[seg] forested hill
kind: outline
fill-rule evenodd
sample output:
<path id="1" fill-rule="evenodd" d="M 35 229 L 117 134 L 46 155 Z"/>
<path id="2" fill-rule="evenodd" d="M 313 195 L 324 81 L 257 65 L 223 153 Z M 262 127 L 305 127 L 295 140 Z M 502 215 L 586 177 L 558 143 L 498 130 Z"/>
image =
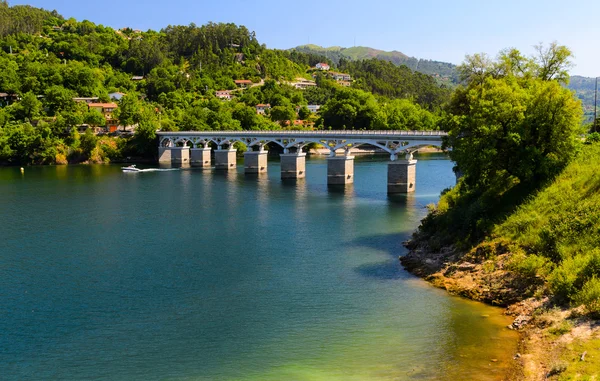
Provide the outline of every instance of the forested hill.
<path id="1" fill-rule="evenodd" d="M 6 1 L 0 1 L 0 163 L 19 164 L 36 164 L 117 160 L 125 156 L 152 156 L 156 154 L 155 130 L 265 129 L 290 128 L 375 129 L 436 129 L 441 106 L 449 97 L 450 91 L 438 85 L 432 77 L 376 59 L 354 62 L 341 62 L 329 72 L 316 70 L 315 64 L 329 59 L 317 54 L 269 49 L 258 41 L 257 36 L 245 27 L 229 23 L 210 23 L 206 25 L 168 26 L 159 31 L 139 31 L 128 28 L 117 30 L 85 20 L 66 19 L 57 13 L 28 6 L 9 6 Z M 113 136 L 117 130 L 136 130 L 133 138 Z M 319 112 L 309 111 L 308 105 L 320 105 Z"/>
<path id="2" fill-rule="evenodd" d="M 337 65 L 345 59 L 354 61 L 375 58 L 382 60 L 391 62 L 396 65 L 404 65 L 414 71 L 430 75 L 438 76 L 441 78 L 446 78 L 456 82 L 458 78 L 456 71 L 456 66 L 450 63 L 415 58 L 398 51 L 393 51 L 389 52 L 368 47 L 361 46 L 348 48 L 338 47 L 323 47 L 312 44 L 297 47 L 292 49 L 300 52 L 307 53 L 317 54 L 325 56 Z"/>
<path id="3" fill-rule="evenodd" d="M 592 122 L 594 114 L 594 106 L 595 78 L 586 77 L 578 76 L 572 76 L 569 83 L 567 87 L 575 92 L 577 96 L 582 102 L 584 109 L 584 117 L 586 122 Z"/>

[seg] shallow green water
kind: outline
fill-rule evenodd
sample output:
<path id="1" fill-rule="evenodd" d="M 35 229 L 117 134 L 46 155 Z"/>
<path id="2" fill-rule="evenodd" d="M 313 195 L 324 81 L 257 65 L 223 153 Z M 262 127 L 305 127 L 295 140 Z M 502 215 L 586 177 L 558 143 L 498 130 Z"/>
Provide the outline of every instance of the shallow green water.
<path id="1" fill-rule="evenodd" d="M 454 182 L 450 162 L 439 155 L 422 156 L 417 165 L 417 193 L 411 196 L 389 198 L 386 194 L 386 162 L 367 158 L 356 162 L 354 185 L 341 190 L 326 188 L 326 161 L 314 158 L 307 163 L 307 179 L 297 182 L 281 182 L 277 160 L 269 163 L 268 176 L 246 177 L 240 167 L 236 173 L 194 170 L 134 174 L 121 172 L 119 166 L 27 167 L 23 176 L 17 168 L 0 168 L 0 310 L 0 369 L 1 379 L 224 380 L 499 380 L 516 346 L 516 336 L 504 327 L 509 323 L 500 310 L 447 295 L 405 272 L 396 258 L 405 252 L 401 242 L 407 239 L 425 213 L 424 205 L 437 200 L 440 191 Z"/>

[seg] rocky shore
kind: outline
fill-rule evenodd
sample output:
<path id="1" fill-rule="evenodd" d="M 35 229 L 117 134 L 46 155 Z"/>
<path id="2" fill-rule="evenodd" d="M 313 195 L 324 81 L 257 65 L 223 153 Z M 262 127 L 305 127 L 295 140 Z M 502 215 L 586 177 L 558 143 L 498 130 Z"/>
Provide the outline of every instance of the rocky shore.
<path id="1" fill-rule="evenodd" d="M 399 258 L 406 270 L 424 279 L 435 286 L 446 290 L 450 293 L 489 304 L 504 307 L 506 314 L 514 318 L 513 323 L 506 328 L 516 330 L 521 334 L 517 353 L 512 354 L 514 361 L 504 379 L 514 381 L 560 380 L 565 379 L 600 379 L 600 374 L 596 374 L 600 365 L 600 322 L 584 316 L 581 310 L 555 307 L 548 297 L 535 294 L 543 283 L 540 278 L 526 279 L 518 276 L 504 267 L 511 254 L 503 254 L 487 260 L 478 252 L 481 248 L 465 253 L 453 247 L 446 247 L 436 251 L 431 250 L 422 240 L 416 239 L 405 243 L 410 253 Z M 577 369 L 573 364 L 586 369 L 577 374 L 575 378 L 565 377 L 565 370 L 570 369 Z M 490 245 L 503 245 L 496 241 Z"/>

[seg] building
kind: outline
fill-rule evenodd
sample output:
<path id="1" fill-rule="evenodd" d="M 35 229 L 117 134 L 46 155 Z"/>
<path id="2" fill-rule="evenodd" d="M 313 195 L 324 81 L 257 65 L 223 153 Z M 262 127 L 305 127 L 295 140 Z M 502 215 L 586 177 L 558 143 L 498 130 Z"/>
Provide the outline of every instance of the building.
<path id="1" fill-rule="evenodd" d="M 127 94 L 120 92 L 113 92 L 108 94 L 110 99 L 118 101 L 119 101 Z"/>
<path id="2" fill-rule="evenodd" d="M 106 122 L 106 132 L 116 132 L 118 128 L 118 120 L 114 119 L 112 114 L 119 106 L 115 103 L 88 103 L 88 109 L 95 109 L 101 112 L 105 118 Z"/>
<path id="3" fill-rule="evenodd" d="M 71 99 L 76 102 L 83 102 L 87 104 L 93 103 L 97 103 L 99 101 L 99 97 L 76 97 Z"/>
<path id="4" fill-rule="evenodd" d="M 310 87 L 316 87 L 317 85 L 315 81 L 309 80 L 302 78 L 296 78 L 297 82 L 292 83 L 291 85 L 299 89 L 306 89 Z"/>
<path id="5" fill-rule="evenodd" d="M 10 94 L 2 92 L 0 92 L 0 106 L 6 106 L 20 100 L 20 97 L 16 94 Z"/>
<path id="6" fill-rule="evenodd" d="M 250 80 L 234 80 L 235 85 L 241 88 L 247 88 L 251 86 L 253 82 Z"/>
<path id="7" fill-rule="evenodd" d="M 256 106 L 256 110 L 257 114 L 265 115 L 266 110 L 270 110 L 271 107 L 270 104 L 257 104 Z"/>
<path id="8" fill-rule="evenodd" d="M 321 106 L 322 105 L 308 105 L 306 106 L 311 113 L 317 113 Z M 298 113 L 302 106 L 297 106 L 296 108 L 296 112 Z"/>
<path id="9" fill-rule="evenodd" d="M 232 99 L 232 95 L 230 90 L 220 90 L 215 92 L 216 97 L 222 99 L 226 100 L 230 100 Z"/>
<path id="10" fill-rule="evenodd" d="M 315 67 L 316 69 L 326 71 L 330 70 L 330 66 L 326 63 L 317 63 Z"/>
<path id="11" fill-rule="evenodd" d="M 133 81 L 139 81 L 144 79 L 144 76 L 132 76 L 131 79 Z"/>
<path id="12" fill-rule="evenodd" d="M 336 82 L 342 86 L 346 87 L 350 87 L 352 83 L 351 81 L 341 80 Z"/>
<path id="13" fill-rule="evenodd" d="M 332 78 L 337 81 L 351 81 L 352 79 L 350 75 L 348 74 L 335 72 L 331 72 L 327 74 Z"/>

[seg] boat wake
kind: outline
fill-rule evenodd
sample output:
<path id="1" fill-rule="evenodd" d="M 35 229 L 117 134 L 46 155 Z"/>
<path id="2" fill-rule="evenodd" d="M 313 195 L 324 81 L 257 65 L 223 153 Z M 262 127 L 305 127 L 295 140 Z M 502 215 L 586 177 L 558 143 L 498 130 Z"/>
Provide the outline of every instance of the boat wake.
<path id="1" fill-rule="evenodd" d="M 129 173 L 150 172 L 157 172 L 172 171 L 176 171 L 181 169 L 179 168 L 153 168 L 141 169 L 136 167 L 136 165 L 132 165 L 125 167 L 121 167 L 122 171 L 125 173 Z"/>

